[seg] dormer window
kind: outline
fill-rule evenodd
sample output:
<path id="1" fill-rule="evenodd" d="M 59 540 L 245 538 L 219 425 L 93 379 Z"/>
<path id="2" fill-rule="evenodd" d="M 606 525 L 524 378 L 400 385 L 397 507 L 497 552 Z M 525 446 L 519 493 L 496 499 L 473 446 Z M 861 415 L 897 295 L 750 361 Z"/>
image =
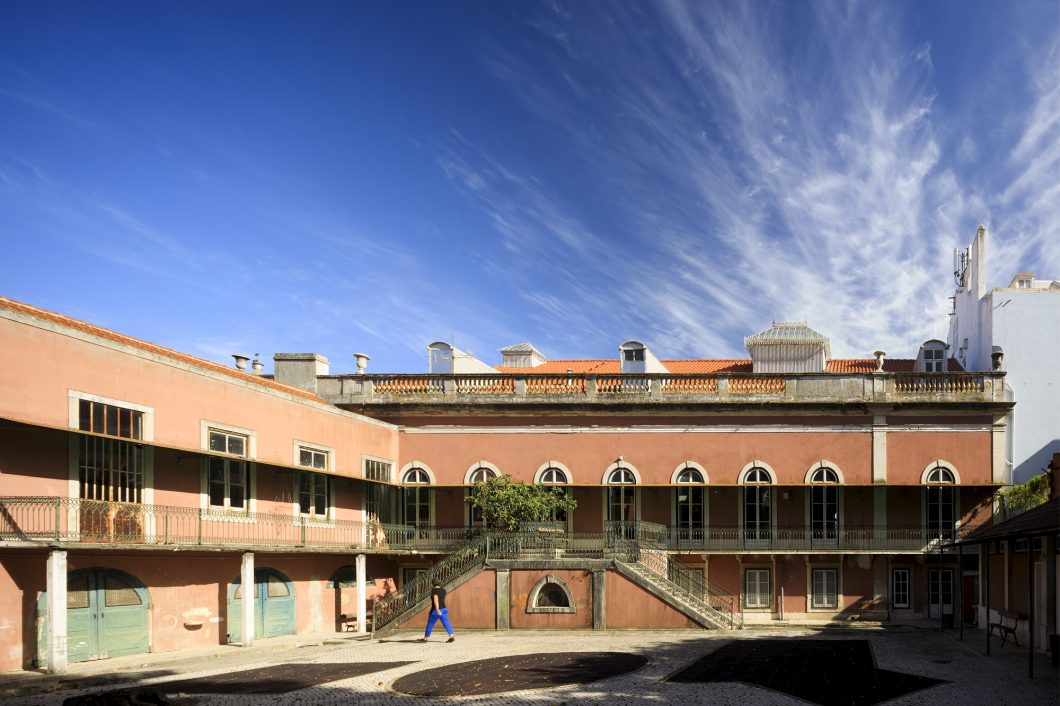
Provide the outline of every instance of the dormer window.
<path id="1" fill-rule="evenodd" d="M 924 343 L 921 347 L 917 359 L 917 369 L 922 372 L 933 373 L 939 373 L 944 372 L 948 369 L 947 352 L 947 346 L 944 342 L 934 339 Z"/>
<path id="2" fill-rule="evenodd" d="M 937 349 L 928 349 L 924 351 L 924 364 L 926 372 L 943 372 L 944 358 L 944 351 Z"/>
<path id="3" fill-rule="evenodd" d="M 624 351 L 624 360 L 631 362 L 644 360 L 644 349 L 628 349 Z"/>

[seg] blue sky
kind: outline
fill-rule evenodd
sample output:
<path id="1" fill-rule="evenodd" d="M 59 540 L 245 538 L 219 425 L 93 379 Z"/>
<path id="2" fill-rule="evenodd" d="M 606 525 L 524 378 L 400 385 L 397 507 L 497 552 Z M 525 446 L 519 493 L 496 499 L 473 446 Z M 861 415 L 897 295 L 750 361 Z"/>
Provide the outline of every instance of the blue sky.
<path id="1" fill-rule="evenodd" d="M 980 222 L 990 231 L 990 283 L 1001 287 L 1022 269 L 1060 279 L 1060 12 L 1055 0 L 1039 2 L 694 2 L 70 2 L 6 2 L 0 8 L 0 294 L 228 364 L 230 353 L 262 354 L 314 351 L 330 357 L 333 372 L 352 371 L 354 350 L 372 355 L 369 372 L 426 370 L 425 344 L 445 339 L 495 365 L 500 347 L 529 340 L 550 357 L 615 357 L 620 342 L 637 337 L 662 357 L 744 357 L 742 339 L 776 320 L 804 320 L 830 337 L 836 357 L 866 355 L 878 347 L 907 358 L 926 337 L 945 337 L 953 248 L 967 246 Z"/>

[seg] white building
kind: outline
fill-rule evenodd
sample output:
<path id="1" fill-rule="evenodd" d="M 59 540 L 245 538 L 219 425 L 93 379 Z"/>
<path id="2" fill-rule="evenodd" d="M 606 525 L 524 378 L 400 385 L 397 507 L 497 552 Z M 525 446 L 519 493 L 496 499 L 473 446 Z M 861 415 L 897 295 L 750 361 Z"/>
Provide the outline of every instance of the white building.
<path id="1" fill-rule="evenodd" d="M 1047 467 L 1054 452 L 1060 451 L 1060 310 L 1060 281 L 1036 279 L 1034 273 L 1019 272 L 1007 286 L 987 290 L 986 271 L 986 230 L 981 225 L 969 249 L 955 253 L 955 275 L 958 286 L 955 293 L 948 338 L 950 353 L 969 371 L 990 370 L 998 364 L 1007 372 L 1007 382 L 1017 403 L 1010 420 L 1009 437 L 1009 458 L 1014 483 L 1025 481 Z"/>

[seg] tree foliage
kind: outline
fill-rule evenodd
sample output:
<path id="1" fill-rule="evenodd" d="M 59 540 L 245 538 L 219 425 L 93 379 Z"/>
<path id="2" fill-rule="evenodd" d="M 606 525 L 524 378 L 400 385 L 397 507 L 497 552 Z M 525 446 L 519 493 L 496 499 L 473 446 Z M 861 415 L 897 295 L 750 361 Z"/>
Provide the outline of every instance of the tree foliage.
<path id="1" fill-rule="evenodd" d="M 576 506 L 576 501 L 567 495 L 563 487 L 558 486 L 529 484 L 514 480 L 508 475 L 490 478 L 475 485 L 476 491 L 465 500 L 480 511 L 487 525 L 501 530 L 516 531 L 521 523 L 549 521 L 558 510 L 572 511 Z"/>
<path id="2" fill-rule="evenodd" d="M 1018 511 L 1025 511 L 1045 503 L 1048 499 L 1050 487 L 1050 471 L 1044 470 L 1043 472 L 1022 483 L 1014 484 L 1005 491 L 1004 496 L 1005 505 L 1007 509 Z"/>

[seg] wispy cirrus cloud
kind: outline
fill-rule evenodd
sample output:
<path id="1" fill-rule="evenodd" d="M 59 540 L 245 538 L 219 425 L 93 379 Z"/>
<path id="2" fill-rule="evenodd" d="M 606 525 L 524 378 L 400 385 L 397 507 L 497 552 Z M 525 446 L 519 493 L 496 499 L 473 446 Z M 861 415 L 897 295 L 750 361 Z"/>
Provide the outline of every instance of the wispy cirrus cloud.
<path id="1" fill-rule="evenodd" d="M 897 355 L 913 355 L 919 342 L 944 332 L 951 249 L 970 240 L 977 222 L 1003 211 L 1007 229 L 1016 213 L 999 207 L 1017 202 L 1039 212 L 1025 245 L 1047 248 L 1045 217 L 1055 207 L 1058 103 L 1054 61 L 1037 82 L 1038 102 L 1011 157 L 1013 180 L 996 204 L 954 170 L 940 146 L 947 116 L 938 115 L 931 46 L 899 35 L 900 18 L 887 7 L 831 4 L 800 5 L 798 32 L 791 33 L 785 5 L 669 2 L 659 6 L 562 7 L 530 23 L 546 50 L 494 45 L 486 64 L 550 129 L 571 162 L 580 166 L 584 188 L 572 193 L 542 186 L 532 166 L 502 166 L 503 158 L 459 136 L 438 149 L 438 163 L 457 188 L 479 207 L 514 255 L 493 263 L 494 276 L 514 284 L 557 353 L 583 352 L 587 337 L 615 337 L 618 331 L 646 338 L 665 356 L 741 354 L 741 338 L 777 319 L 804 319 L 832 337 L 835 355 L 864 355 L 881 346 Z M 604 204 L 605 216 L 583 216 L 585 200 Z M 1014 238 L 1001 236 L 997 250 L 1004 256 Z M 966 160 L 975 152 L 967 140 L 961 152 Z"/>

